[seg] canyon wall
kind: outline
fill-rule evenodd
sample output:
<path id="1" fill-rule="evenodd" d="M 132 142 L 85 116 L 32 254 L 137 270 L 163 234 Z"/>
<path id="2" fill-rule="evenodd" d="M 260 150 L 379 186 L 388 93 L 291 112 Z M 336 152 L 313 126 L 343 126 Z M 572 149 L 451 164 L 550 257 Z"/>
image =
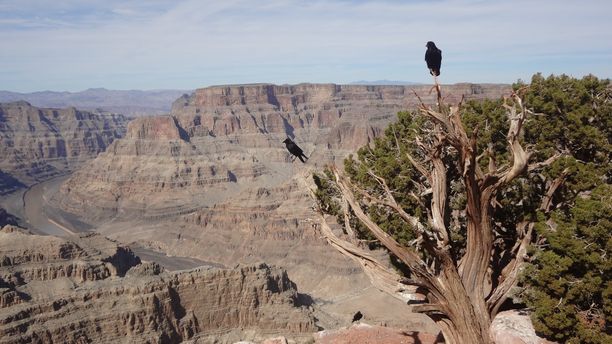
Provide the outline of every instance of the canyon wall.
<path id="1" fill-rule="evenodd" d="M 78 237 L 64 238 L 32 235 L 17 227 L 5 226 L 0 233 L 0 343 L 46 343 L 123 342 L 174 343 L 190 339 L 200 342 L 230 343 L 242 339 L 258 340 L 264 337 L 279 334 L 297 338 L 307 338 L 316 328 L 312 316 L 306 308 L 300 307 L 296 287 L 284 271 L 261 264 L 242 266 L 227 270 L 215 269 L 206 267 L 169 273 L 154 263 L 143 263 L 126 247 L 96 234 L 85 234 Z"/>
<path id="2" fill-rule="evenodd" d="M 305 166 L 293 165 L 282 141 L 287 136 L 293 138 L 310 158 L 306 166 L 319 166 L 329 163 L 341 163 L 342 159 L 380 134 L 389 123 L 395 120 L 397 111 L 413 109 L 420 103 L 414 92 L 428 103 L 436 102 L 429 86 L 373 86 L 318 84 L 303 84 L 292 86 L 257 85 L 219 86 L 199 89 L 191 95 L 181 97 L 173 104 L 171 115 L 136 119 L 128 125 L 126 137 L 111 144 L 106 151 L 75 174 L 63 189 L 63 207 L 77 214 L 93 217 L 98 213 L 115 216 L 120 210 L 123 214 L 153 217 L 184 214 L 219 203 L 247 189 L 271 188 L 292 180 L 293 168 L 302 170 Z M 457 102 L 463 95 L 468 99 L 498 98 L 511 90 L 508 85 L 489 85 L 459 84 L 443 86 L 446 102 Z M 262 197 L 270 191 L 260 190 Z"/>
<path id="3" fill-rule="evenodd" d="M 326 164 L 340 164 L 347 155 L 379 136 L 387 125 L 395 120 L 398 111 L 415 109 L 420 102 L 415 93 L 428 105 L 436 102 L 430 86 L 372 86 L 321 84 L 278 85 L 256 84 L 202 88 L 180 98 L 173 104 L 171 115 L 136 119 L 129 124 L 125 137 L 112 143 L 106 151 L 80 169 L 64 184 L 52 203 L 95 224 L 100 232 L 124 242 L 139 242 L 151 248 L 177 255 L 186 255 L 226 265 L 262 260 L 286 268 L 292 280 L 316 297 L 330 298 L 365 282 L 358 266 L 345 259 L 328 247 L 313 228 L 314 213 L 305 181 Z M 511 91 L 508 85 L 457 84 L 441 86 L 447 103 L 456 103 L 463 97 L 470 99 L 498 98 Z M 306 164 L 292 161 L 282 142 L 287 136 L 293 138 L 309 158 Z"/>
<path id="4" fill-rule="evenodd" d="M 24 101 L 9 103 L 0 103 L 0 194 L 11 192 L 17 188 L 72 171 L 86 161 L 93 158 L 114 140 L 121 137 L 125 134 L 127 118 L 121 115 L 93 113 L 72 108 L 63 109 L 37 108 Z"/>

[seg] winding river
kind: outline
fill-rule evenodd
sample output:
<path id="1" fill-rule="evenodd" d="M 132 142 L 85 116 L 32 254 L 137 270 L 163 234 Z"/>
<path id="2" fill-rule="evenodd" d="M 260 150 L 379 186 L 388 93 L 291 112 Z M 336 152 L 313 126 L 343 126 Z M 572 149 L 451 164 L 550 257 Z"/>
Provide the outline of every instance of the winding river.
<path id="1" fill-rule="evenodd" d="M 0 204 L 9 212 L 21 218 L 32 232 L 39 235 L 49 235 L 67 237 L 80 233 L 95 230 L 94 227 L 69 214 L 62 213 L 47 205 L 52 196 L 59 191 L 61 184 L 68 179 L 70 175 L 64 175 L 34 185 L 24 191 L 20 191 L 4 197 L 0 200 Z M 223 267 L 223 266 L 189 257 L 168 256 L 162 252 L 155 251 L 141 246 L 130 245 L 131 249 L 144 261 L 152 261 L 156 262 L 168 270 L 173 271 L 195 268 L 201 266 L 208 266 Z"/>

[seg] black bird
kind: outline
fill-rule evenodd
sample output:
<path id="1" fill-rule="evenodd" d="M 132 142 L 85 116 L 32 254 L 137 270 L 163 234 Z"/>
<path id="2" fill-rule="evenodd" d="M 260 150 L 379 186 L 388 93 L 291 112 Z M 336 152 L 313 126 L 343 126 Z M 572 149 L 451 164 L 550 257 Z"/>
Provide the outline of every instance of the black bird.
<path id="1" fill-rule="evenodd" d="M 288 138 L 283 141 L 284 142 L 286 146 L 287 150 L 293 155 L 300 159 L 304 164 L 305 162 L 304 157 L 307 161 L 308 158 L 304 154 L 302 149 L 289 138 Z"/>
<path id="2" fill-rule="evenodd" d="M 355 322 L 361 320 L 363 316 L 361 312 L 359 310 L 358 312 L 354 314 L 352 322 Z"/>
<path id="3" fill-rule="evenodd" d="M 441 50 L 437 48 L 434 42 L 428 41 L 426 45 L 427 49 L 425 56 L 425 60 L 427 64 L 428 69 L 430 70 L 430 74 L 434 76 L 439 76 L 440 74 L 441 62 L 442 58 L 442 54 Z"/>

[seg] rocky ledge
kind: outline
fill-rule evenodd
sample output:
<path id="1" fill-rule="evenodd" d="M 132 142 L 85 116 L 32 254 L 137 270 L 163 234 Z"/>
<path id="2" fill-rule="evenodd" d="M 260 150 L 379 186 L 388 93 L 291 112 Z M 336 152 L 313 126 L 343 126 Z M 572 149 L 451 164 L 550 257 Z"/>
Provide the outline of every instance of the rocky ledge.
<path id="1" fill-rule="evenodd" d="M 38 236 L 13 226 L 5 226 L 0 232 L 0 317 L 0 343 L 31 343 L 137 342 L 166 343 L 193 340 L 204 343 L 213 338 L 220 343 L 234 341 L 238 338 L 257 340 L 279 334 L 295 338 L 307 338 L 316 330 L 313 317 L 304 307 L 300 307 L 296 287 L 284 271 L 261 264 L 242 266 L 226 270 L 204 267 L 170 273 L 166 272 L 154 263 L 141 264 L 139 259 L 128 248 L 95 234 L 87 234 L 79 237 L 63 239 L 49 236 Z"/>

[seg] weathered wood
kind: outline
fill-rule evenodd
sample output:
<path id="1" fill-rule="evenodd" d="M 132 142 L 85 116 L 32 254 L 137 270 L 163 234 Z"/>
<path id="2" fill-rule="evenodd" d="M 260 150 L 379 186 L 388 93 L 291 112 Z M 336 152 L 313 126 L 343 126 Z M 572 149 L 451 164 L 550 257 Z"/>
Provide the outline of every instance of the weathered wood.
<path id="1" fill-rule="evenodd" d="M 515 93 L 504 103 L 510 123 L 506 136 L 508 149 L 511 154 L 509 166 L 497 166 L 491 148 L 479 156 L 477 151 L 478 127 L 468 136 L 461 120 L 461 105 L 445 108 L 440 105 L 437 112 L 422 103 L 420 111 L 436 124 L 427 133 L 428 139 L 417 137 L 416 143 L 421 152 L 422 161 L 411 155 L 406 155 L 412 165 L 426 180 L 419 186 L 421 190 L 431 190 L 431 197 L 428 205 L 423 200 L 426 193 L 408 193 L 428 208 L 428 224 L 422 223 L 420 219 L 407 213 L 397 202 L 385 179 L 370 170 L 369 174 L 379 185 L 383 192 L 382 196 L 373 194 L 356 186 L 336 168 L 332 170 L 342 199 L 357 218 L 388 250 L 410 268 L 412 275 L 410 280 L 392 278 L 394 282 L 413 283 L 426 290 L 427 303 L 414 307 L 415 311 L 426 313 L 440 325 L 447 343 L 492 343 L 490 328 L 492 320 L 516 283 L 525 259 L 527 248 L 532 241 L 533 224 L 525 221 L 517 224 L 516 236 L 512 248 L 506 255 L 512 257 L 504 266 L 492 260 L 496 235 L 493 230 L 494 206 L 501 207 L 496 197 L 504 188 L 521 175 L 542 167 L 552 162 L 552 158 L 541 163 L 529 164 L 530 153 L 523 148 L 520 141 L 520 134 L 527 110 L 519 97 Z M 444 159 L 450 150 L 457 152 L 458 159 L 456 163 L 466 190 L 465 224 L 467 229 L 466 248 L 463 257 L 453 257 L 447 220 L 448 184 L 448 170 Z M 363 210 L 360 199 L 389 208 L 412 227 L 417 237 L 417 247 L 404 247 L 379 227 Z M 548 211 L 553 193 L 563 182 L 564 176 L 552 183 L 542 205 L 543 210 Z M 488 171 L 483 171 L 478 164 L 478 158 L 489 155 Z M 379 274 L 382 281 L 388 272 L 378 269 L 369 269 L 370 273 Z M 346 244 L 334 244 L 347 252 Z M 368 257 L 361 253 L 361 259 L 368 261 Z M 436 88 L 441 102 L 440 88 Z M 349 253 L 355 255 L 354 250 L 350 248 Z"/>

